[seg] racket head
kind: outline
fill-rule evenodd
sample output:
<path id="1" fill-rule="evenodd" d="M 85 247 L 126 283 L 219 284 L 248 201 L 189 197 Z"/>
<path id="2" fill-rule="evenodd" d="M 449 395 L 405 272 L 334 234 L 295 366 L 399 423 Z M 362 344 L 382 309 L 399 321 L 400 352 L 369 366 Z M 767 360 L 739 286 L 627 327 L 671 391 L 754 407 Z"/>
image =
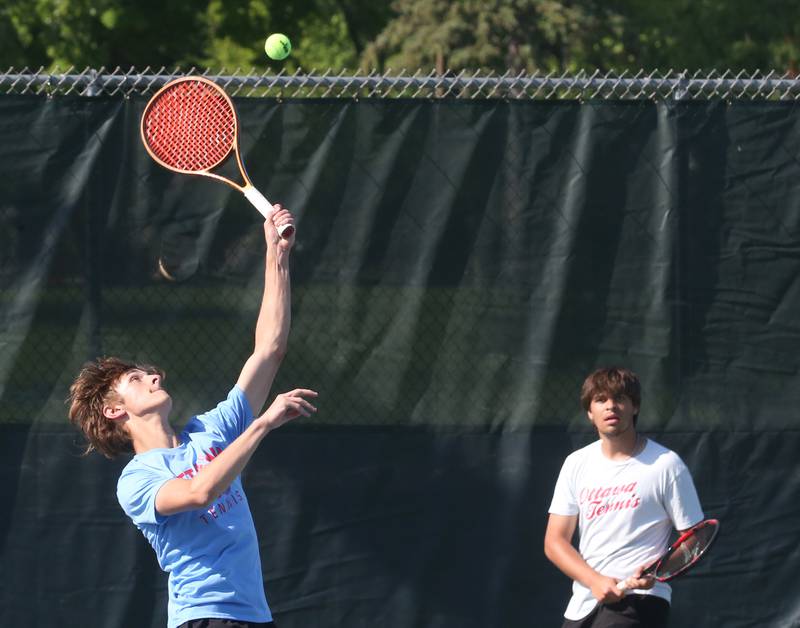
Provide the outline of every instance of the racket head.
<path id="1" fill-rule="evenodd" d="M 707 519 L 684 533 L 672 544 L 652 568 L 647 570 L 659 581 L 666 582 L 686 572 L 694 566 L 708 551 L 717 537 L 721 525 L 717 519 Z"/>
<path id="2" fill-rule="evenodd" d="M 232 152 L 237 152 L 238 138 L 238 119 L 231 99 L 219 85 L 203 77 L 190 76 L 172 80 L 162 87 L 150 100 L 146 106 L 141 119 L 141 137 L 146 150 L 157 163 L 173 171 L 188 174 L 203 174 L 224 162 Z"/>

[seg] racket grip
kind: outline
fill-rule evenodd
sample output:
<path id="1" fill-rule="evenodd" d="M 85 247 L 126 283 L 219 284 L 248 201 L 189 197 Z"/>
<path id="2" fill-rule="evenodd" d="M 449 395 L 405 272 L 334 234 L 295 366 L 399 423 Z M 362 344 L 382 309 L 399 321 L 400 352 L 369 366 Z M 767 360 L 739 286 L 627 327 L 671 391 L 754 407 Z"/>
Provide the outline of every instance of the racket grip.
<path id="1" fill-rule="evenodd" d="M 243 189 L 243 194 L 262 215 L 267 220 L 271 220 L 271 215 L 275 211 L 273 205 L 253 186 L 248 186 Z M 290 225 L 282 225 L 278 230 L 279 235 L 284 238 L 290 237 L 294 231 L 294 227 Z"/>
<path id="2" fill-rule="evenodd" d="M 624 593 L 629 590 L 629 587 L 627 578 L 618 582 L 616 586 L 617 589 Z"/>

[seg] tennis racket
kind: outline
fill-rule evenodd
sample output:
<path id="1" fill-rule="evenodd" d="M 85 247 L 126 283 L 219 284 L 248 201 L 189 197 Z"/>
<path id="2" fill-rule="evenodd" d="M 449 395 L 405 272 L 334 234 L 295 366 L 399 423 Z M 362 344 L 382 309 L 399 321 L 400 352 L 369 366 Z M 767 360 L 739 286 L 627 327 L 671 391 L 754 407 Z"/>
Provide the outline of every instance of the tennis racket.
<path id="1" fill-rule="evenodd" d="M 714 519 L 707 519 L 694 526 L 681 535 L 656 561 L 643 570 L 642 575 L 653 575 L 657 581 L 667 582 L 689 571 L 707 553 L 717 536 L 720 526 L 719 520 Z M 630 588 L 627 579 L 617 583 L 617 588 L 623 592 Z"/>
<path id="2" fill-rule="evenodd" d="M 174 172 L 203 176 L 218 180 L 241 192 L 265 218 L 269 219 L 274 209 L 271 203 L 257 190 L 248 177 L 239 148 L 239 130 L 238 119 L 231 99 L 220 86 L 208 79 L 200 77 L 183 77 L 168 82 L 150 100 L 144 110 L 141 121 L 141 137 L 147 152 L 157 163 Z M 222 165 L 234 153 L 243 184 L 212 171 Z M 283 238 L 290 237 L 294 230 L 293 225 L 283 225 L 278 231 Z"/>

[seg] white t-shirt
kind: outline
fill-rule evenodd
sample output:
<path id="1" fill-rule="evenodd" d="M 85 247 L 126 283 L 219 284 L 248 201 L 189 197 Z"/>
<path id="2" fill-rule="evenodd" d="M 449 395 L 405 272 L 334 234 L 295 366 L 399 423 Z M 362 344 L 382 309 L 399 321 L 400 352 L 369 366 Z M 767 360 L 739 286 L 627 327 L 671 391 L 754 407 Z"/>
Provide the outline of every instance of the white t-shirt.
<path id="1" fill-rule="evenodd" d="M 635 456 L 622 461 L 611 460 L 602 454 L 600 440 L 570 454 L 563 463 L 548 513 L 567 516 L 578 515 L 579 551 L 584 560 L 599 573 L 622 580 L 633 574 L 637 568 L 655 560 L 668 546 L 673 528 L 682 531 L 703 520 L 703 512 L 689 471 L 677 454 L 651 440 L 647 441 L 642 451 Z M 573 585 L 573 594 L 564 615 L 567 619 L 578 620 L 589 614 L 597 603 L 590 590 L 576 581 Z M 652 589 L 631 591 L 635 593 L 651 594 L 671 601 L 671 588 L 665 583 L 657 582 Z"/>

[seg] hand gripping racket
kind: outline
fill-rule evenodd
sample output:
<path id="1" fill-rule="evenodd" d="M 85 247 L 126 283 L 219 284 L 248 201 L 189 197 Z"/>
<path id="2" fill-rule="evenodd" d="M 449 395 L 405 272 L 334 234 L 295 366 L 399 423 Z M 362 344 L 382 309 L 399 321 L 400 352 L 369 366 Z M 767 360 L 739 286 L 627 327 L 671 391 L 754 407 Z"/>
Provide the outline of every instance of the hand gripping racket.
<path id="1" fill-rule="evenodd" d="M 715 519 L 707 519 L 694 526 L 681 535 L 658 559 L 643 571 L 641 575 L 653 575 L 657 581 L 667 582 L 689 571 L 707 553 L 718 534 L 720 525 L 719 521 Z M 630 588 L 627 579 L 617 583 L 617 588 L 623 592 Z"/>
<path id="2" fill-rule="evenodd" d="M 209 79 L 194 76 L 178 78 L 167 83 L 148 102 L 141 119 L 141 137 L 147 151 L 156 162 L 174 172 L 204 176 L 218 180 L 240 191 L 267 220 L 274 210 L 270 202 L 254 187 L 247 174 L 239 149 L 239 129 L 238 120 L 232 101 L 222 88 Z M 231 153 L 235 154 L 238 168 L 244 182 L 240 184 L 211 170 L 223 165 Z M 278 231 L 283 238 L 290 237 L 294 230 L 292 225 L 283 225 Z"/>

